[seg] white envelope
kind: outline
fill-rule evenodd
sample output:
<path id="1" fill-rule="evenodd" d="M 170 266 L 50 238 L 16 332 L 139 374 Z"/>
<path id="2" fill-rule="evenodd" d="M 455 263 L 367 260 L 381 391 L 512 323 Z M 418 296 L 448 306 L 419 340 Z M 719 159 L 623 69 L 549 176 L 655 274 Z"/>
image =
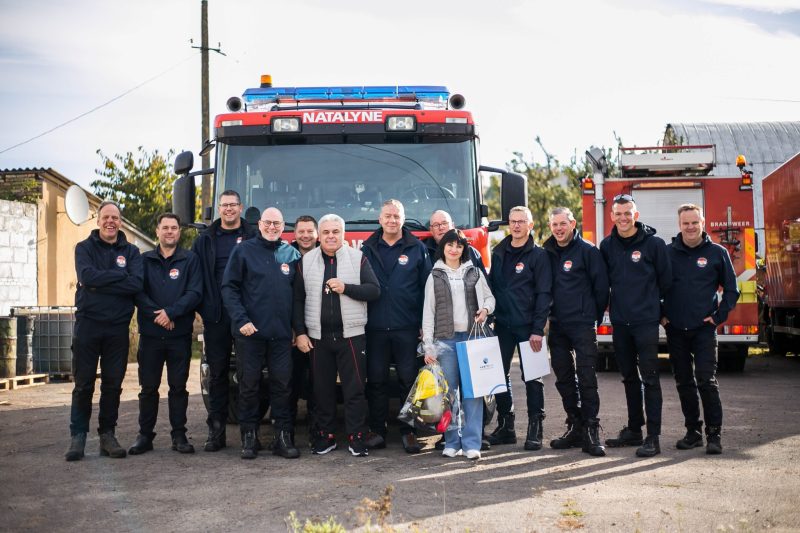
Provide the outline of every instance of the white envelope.
<path id="1" fill-rule="evenodd" d="M 542 347 L 540 351 L 534 352 L 530 345 L 530 341 L 524 341 L 519 344 L 519 350 L 522 369 L 525 381 L 530 381 L 544 376 L 550 374 L 549 353 L 546 336 L 542 340 Z"/>

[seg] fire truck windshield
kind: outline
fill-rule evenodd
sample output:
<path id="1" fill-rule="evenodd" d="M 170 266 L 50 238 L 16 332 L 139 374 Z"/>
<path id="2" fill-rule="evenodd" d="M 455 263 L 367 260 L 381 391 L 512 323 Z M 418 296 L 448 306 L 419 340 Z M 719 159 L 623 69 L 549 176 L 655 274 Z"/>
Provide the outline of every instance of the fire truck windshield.
<path id="1" fill-rule="evenodd" d="M 318 219 L 326 213 L 336 213 L 348 222 L 347 231 L 366 231 L 375 229 L 382 202 L 393 197 L 404 203 L 407 222 L 418 221 L 426 226 L 432 212 L 439 208 L 449 212 L 458 227 L 474 227 L 479 226 L 477 173 L 474 141 L 409 143 L 349 144 L 292 144 L 260 145 L 227 143 L 223 140 L 219 144 L 216 171 L 216 191 L 235 190 L 241 195 L 247 220 L 256 221 L 265 207 L 274 206 L 281 210 L 289 227 L 299 215 L 311 215 Z"/>

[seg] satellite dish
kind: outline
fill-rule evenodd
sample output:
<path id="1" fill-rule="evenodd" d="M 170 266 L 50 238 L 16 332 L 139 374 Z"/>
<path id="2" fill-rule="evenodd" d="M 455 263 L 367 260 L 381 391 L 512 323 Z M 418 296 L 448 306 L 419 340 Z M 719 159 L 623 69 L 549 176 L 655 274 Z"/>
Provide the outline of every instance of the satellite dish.
<path id="1" fill-rule="evenodd" d="M 71 185 L 66 192 L 65 201 L 66 213 L 70 220 L 76 225 L 80 225 L 89 219 L 89 207 L 88 200 L 85 193 L 81 187 L 77 185 Z"/>

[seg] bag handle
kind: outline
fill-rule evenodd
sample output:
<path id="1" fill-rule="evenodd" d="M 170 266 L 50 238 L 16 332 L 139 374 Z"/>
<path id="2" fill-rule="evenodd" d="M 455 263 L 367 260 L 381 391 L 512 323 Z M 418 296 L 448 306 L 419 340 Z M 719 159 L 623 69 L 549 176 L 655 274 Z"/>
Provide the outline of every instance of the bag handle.
<path id="1" fill-rule="evenodd" d="M 467 340 L 471 340 L 488 336 L 485 329 L 485 323 L 486 321 L 479 323 L 473 320 L 472 326 L 469 332 Z"/>

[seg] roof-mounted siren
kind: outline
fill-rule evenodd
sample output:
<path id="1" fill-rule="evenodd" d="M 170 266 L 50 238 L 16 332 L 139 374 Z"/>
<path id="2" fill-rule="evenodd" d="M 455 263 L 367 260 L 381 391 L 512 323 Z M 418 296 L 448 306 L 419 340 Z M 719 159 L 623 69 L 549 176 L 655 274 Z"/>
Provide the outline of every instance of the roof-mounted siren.
<path id="1" fill-rule="evenodd" d="M 456 110 L 462 109 L 465 105 L 465 99 L 463 95 L 459 94 L 452 94 L 449 99 L 449 108 Z"/>
<path id="2" fill-rule="evenodd" d="M 227 108 L 230 112 L 239 112 L 242 108 L 242 99 L 236 96 L 233 96 L 227 100 L 226 104 Z"/>
<path id="3" fill-rule="evenodd" d="M 679 145 L 677 146 L 634 147 L 619 148 L 620 166 L 623 177 L 691 176 L 708 175 L 715 166 L 715 145 Z"/>
<path id="4" fill-rule="evenodd" d="M 260 76 L 260 87 L 263 88 L 271 88 L 272 86 L 272 79 L 271 75 L 267 74 L 265 74 Z"/>
<path id="5" fill-rule="evenodd" d="M 739 154 L 736 159 L 736 165 L 739 169 L 741 173 L 741 183 L 739 187 L 739 191 L 752 190 L 753 188 L 753 172 L 745 168 L 747 164 L 745 156 L 741 154 Z"/>

